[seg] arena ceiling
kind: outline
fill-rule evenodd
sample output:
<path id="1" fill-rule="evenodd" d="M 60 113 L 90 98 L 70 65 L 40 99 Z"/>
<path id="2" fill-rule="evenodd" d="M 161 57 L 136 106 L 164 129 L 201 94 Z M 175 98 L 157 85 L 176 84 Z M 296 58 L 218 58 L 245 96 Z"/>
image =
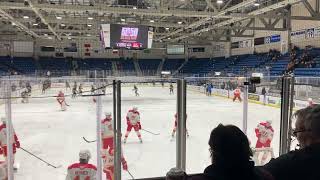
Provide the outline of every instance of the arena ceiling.
<path id="1" fill-rule="evenodd" d="M 0 36 L 11 35 L 11 36 L 26 35 L 35 38 L 63 40 L 61 39 L 86 39 L 99 38 L 99 30 L 100 24 L 110 23 L 135 24 L 151 26 L 155 27 L 155 42 L 178 42 L 191 40 L 210 41 L 220 41 L 227 40 L 231 37 L 252 37 L 254 34 L 246 34 L 245 30 L 258 30 L 283 31 L 288 29 L 285 25 L 281 28 L 275 28 L 275 24 L 281 19 L 286 19 L 291 18 L 298 19 L 304 17 L 289 17 L 287 7 L 293 4 L 303 2 L 307 8 L 311 5 L 305 0 L 247 0 L 243 1 L 239 0 L 1 0 L 0 5 Z M 264 25 L 264 27 L 255 27 L 253 22 L 258 17 Z M 309 10 L 313 10 L 311 6 Z"/>

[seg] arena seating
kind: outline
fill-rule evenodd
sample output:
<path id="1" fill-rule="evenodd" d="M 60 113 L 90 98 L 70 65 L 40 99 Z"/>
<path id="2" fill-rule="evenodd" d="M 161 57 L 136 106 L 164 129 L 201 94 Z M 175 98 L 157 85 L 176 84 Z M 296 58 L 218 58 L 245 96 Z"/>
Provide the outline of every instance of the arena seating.
<path id="1" fill-rule="evenodd" d="M 111 70 L 112 68 L 112 60 L 104 59 L 80 59 L 82 60 L 77 60 L 78 65 L 80 70 Z"/>
<path id="2" fill-rule="evenodd" d="M 164 62 L 163 67 L 163 69 L 161 70 L 168 71 L 173 71 L 178 69 L 182 64 L 183 62 L 184 64 L 185 59 L 168 59 Z"/>
<path id="3" fill-rule="evenodd" d="M 213 62 L 211 59 L 190 59 L 182 68 L 179 72 L 181 73 L 190 74 L 197 74 L 201 76 L 202 76 L 209 73 L 211 70 L 212 72 Z"/>
<path id="4" fill-rule="evenodd" d="M 142 59 L 138 61 L 139 63 L 140 68 L 142 71 L 147 70 L 155 70 L 155 71 L 157 70 L 159 65 L 162 60 L 160 59 Z"/>
<path id="5" fill-rule="evenodd" d="M 230 73 L 236 75 L 240 75 L 249 69 L 259 68 L 264 69 L 268 66 L 270 67 L 270 76 L 278 76 L 284 73 L 290 61 L 290 55 L 286 54 L 278 57 L 276 61 L 272 61 L 270 56 L 267 54 L 256 54 L 252 55 L 246 55 L 232 56 L 228 58 L 220 57 L 211 59 L 207 58 L 199 59 L 190 59 L 183 65 L 186 59 L 166 59 L 161 70 L 175 72 L 182 64 L 183 66 L 178 72 L 184 74 L 200 76 L 205 76 L 213 72 Z M 79 70 L 112 70 L 112 62 L 115 62 L 119 71 L 127 71 L 132 73 L 130 74 L 135 74 L 135 67 L 132 59 L 96 59 L 92 58 L 88 59 L 74 59 L 71 61 L 64 58 L 60 58 L 40 57 L 38 61 L 30 57 L 25 58 L 21 57 L 0 57 L 0 74 L 3 75 L 11 71 L 15 71 L 22 74 L 32 74 L 37 70 L 44 70 L 42 71 L 50 70 L 51 72 L 60 71 L 69 71 L 73 69 L 72 61 L 76 62 Z M 316 63 L 316 66 L 312 68 L 296 68 L 294 72 L 296 76 L 320 76 L 320 52 L 320 48 L 307 49 L 308 54 L 313 57 Z M 160 59 L 139 59 L 138 61 L 141 71 L 145 72 L 149 71 L 155 74 L 162 60 Z M 297 58 L 301 57 L 304 51 L 305 50 L 296 50 Z"/>

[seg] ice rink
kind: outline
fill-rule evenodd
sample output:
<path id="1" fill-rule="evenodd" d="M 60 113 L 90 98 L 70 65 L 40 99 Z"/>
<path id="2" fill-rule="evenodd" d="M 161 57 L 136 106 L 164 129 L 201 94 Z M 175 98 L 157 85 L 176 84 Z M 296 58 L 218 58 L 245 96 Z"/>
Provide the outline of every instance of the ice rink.
<path id="1" fill-rule="evenodd" d="M 36 98 L 30 99 L 30 104 L 12 103 L 12 119 L 15 130 L 21 142 L 21 146 L 42 158 L 56 165 L 62 165 L 62 167 L 55 169 L 43 163 L 21 150 L 16 153 L 16 162 L 20 163 L 20 168 L 15 175 L 15 180 L 61 180 L 65 179 L 67 166 L 78 161 L 78 153 L 81 148 L 90 149 L 93 156 L 90 162 L 96 165 L 96 143 L 89 144 L 83 141 L 82 136 L 95 140 L 96 132 L 96 106 L 93 102 L 91 97 L 78 97 L 74 99 L 67 97 L 66 102 L 70 105 L 66 111 L 62 112 L 55 98 Z M 123 145 L 123 152 L 128 164 L 129 171 L 137 178 L 164 176 L 169 169 L 175 166 L 176 142 L 170 138 L 174 122 L 174 116 L 176 109 L 176 94 L 169 95 L 169 87 L 138 85 L 140 96 L 135 98 L 132 86 L 122 88 L 122 129 L 123 134 L 126 127 L 125 114 L 133 106 L 137 106 L 141 114 L 141 123 L 143 128 L 153 132 L 160 133 L 160 135 L 153 135 L 142 131 L 143 144 L 140 144 L 134 132 L 130 133 L 127 143 Z M 198 173 L 203 172 L 204 168 L 210 164 L 210 158 L 208 141 L 211 130 L 219 124 L 233 124 L 242 127 L 242 120 L 243 104 L 229 99 L 214 96 L 208 97 L 201 93 L 188 89 L 187 98 L 187 126 L 190 136 L 187 140 L 187 173 Z M 272 120 L 275 131 L 272 146 L 276 155 L 278 155 L 280 118 L 280 109 L 256 104 L 249 103 L 248 124 L 248 137 L 254 147 L 256 140 L 254 129 L 260 121 Z M 105 95 L 103 99 L 103 112 L 112 112 L 112 95 Z M 51 89 L 46 95 L 56 95 L 59 89 Z M 123 171 L 123 179 L 130 179 L 129 174 Z M 4 116 L 4 105 L 1 105 L 1 116 Z M 107 93 L 111 93 L 111 87 L 107 89 Z M 65 93 L 70 95 L 70 90 Z"/>

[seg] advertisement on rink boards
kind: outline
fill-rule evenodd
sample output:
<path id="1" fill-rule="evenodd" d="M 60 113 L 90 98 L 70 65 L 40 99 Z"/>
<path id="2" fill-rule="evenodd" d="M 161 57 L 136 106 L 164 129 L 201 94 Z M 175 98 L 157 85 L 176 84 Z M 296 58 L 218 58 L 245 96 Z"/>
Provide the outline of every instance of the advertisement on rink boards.
<path id="1" fill-rule="evenodd" d="M 248 99 L 256 101 L 260 101 L 260 96 L 256 94 L 253 94 L 249 93 L 248 95 Z"/>
<path id="2" fill-rule="evenodd" d="M 233 97 L 233 91 L 231 91 L 223 89 L 218 89 L 214 88 L 213 87 L 212 92 L 214 95 L 224 97 L 229 98 Z M 269 105 L 277 107 L 280 107 L 281 105 L 281 98 L 279 97 L 270 96 L 266 96 L 266 104 Z M 264 104 L 264 96 L 262 95 L 249 93 L 248 95 L 248 99 L 251 100 Z M 298 100 L 294 100 L 294 108 L 299 109 L 304 108 L 308 106 L 308 102 L 306 101 Z M 205 92 L 204 91 L 204 88 L 200 86 L 189 86 L 187 87 L 193 90 L 197 90 L 201 93 Z M 243 93 L 241 93 L 242 98 L 243 97 Z"/>

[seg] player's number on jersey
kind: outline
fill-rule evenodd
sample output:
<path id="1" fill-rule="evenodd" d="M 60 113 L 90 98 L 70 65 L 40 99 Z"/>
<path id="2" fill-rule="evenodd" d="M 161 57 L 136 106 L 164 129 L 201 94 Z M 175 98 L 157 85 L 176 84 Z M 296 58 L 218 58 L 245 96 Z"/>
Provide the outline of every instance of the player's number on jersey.
<path id="1" fill-rule="evenodd" d="M 77 176 L 73 179 L 76 180 L 80 180 L 80 176 Z M 90 180 L 90 176 L 86 176 L 84 180 Z"/>

